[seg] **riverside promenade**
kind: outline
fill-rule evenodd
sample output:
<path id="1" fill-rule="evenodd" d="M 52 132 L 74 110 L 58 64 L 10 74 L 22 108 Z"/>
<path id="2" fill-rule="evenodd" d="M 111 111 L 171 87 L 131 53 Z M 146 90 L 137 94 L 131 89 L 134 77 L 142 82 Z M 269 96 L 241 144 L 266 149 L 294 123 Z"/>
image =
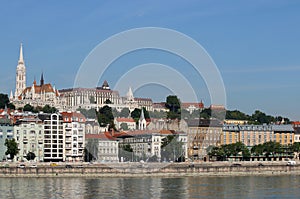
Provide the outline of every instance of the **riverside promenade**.
<path id="1" fill-rule="evenodd" d="M 134 177 L 149 176 L 153 177 L 158 176 L 234 176 L 261 175 L 300 175 L 300 163 L 291 166 L 284 162 L 210 162 L 206 163 L 126 163 L 104 164 L 76 164 L 60 163 L 56 166 L 51 166 L 45 163 L 36 165 L 38 167 L 31 167 L 31 165 L 25 163 L 25 168 L 19 168 L 17 164 L 11 164 L 8 166 L 4 166 L 0 167 L 0 177 L 105 177 L 109 176 L 114 177 Z"/>

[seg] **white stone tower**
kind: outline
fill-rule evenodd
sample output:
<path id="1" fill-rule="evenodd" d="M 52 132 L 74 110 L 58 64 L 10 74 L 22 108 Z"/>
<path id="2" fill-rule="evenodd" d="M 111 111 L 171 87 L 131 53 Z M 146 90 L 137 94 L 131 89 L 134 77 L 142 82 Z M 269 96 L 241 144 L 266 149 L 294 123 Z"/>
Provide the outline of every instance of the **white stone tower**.
<path id="1" fill-rule="evenodd" d="M 146 120 L 144 116 L 144 112 L 142 107 L 141 112 L 140 118 L 138 122 L 139 130 L 146 130 Z"/>
<path id="2" fill-rule="evenodd" d="M 129 89 L 127 93 L 127 101 L 129 102 L 133 102 L 134 100 L 133 92 L 132 91 L 131 87 L 129 87 Z"/>
<path id="3" fill-rule="evenodd" d="M 26 69 L 23 57 L 23 49 L 22 44 L 21 42 L 20 48 L 20 52 L 19 59 L 16 71 L 16 83 L 15 98 L 17 99 L 18 97 L 23 91 L 26 87 Z"/>

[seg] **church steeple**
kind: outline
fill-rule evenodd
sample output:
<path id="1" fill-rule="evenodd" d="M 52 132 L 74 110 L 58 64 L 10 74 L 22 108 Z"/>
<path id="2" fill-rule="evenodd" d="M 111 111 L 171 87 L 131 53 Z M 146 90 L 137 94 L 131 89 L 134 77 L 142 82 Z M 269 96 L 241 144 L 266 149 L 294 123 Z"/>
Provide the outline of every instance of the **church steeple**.
<path id="1" fill-rule="evenodd" d="M 20 47 L 20 51 L 18 64 L 24 64 L 23 53 L 23 47 L 21 46 L 23 46 L 21 42 Z"/>
<path id="2" fill-rule="evenodd" d="M 144 116 L 144 112 L 142 107 L 141 112 L 140 118 L 138 122 L 139 130 L 145 130 L 146 128 L 146 120 Z"/>
<path id="3" fill-rule="evenodd" d="M 41 77 L 40 84 L 41 86 L 44 85 L 44 79 L 43 74 L 42 72 Z"/>
<path id="4" fill-rule="evenodd" d="M 20 51 L 18 63 L 16 71 L 16 86 L 15 95 L 15 99 L 17 99 L 19 95 L 23 92 L 26 87 L 26 68 L 24 64 L 23 51 L 23 46 L 21 42 L 20 47 Z"/>
<path id="5" fill-rule="evenodd" d="M 134 101 L 134 98 L 133 93 L 131 87 L 129 87 L 129 89 L 127 93 L 127 101 Z"/>

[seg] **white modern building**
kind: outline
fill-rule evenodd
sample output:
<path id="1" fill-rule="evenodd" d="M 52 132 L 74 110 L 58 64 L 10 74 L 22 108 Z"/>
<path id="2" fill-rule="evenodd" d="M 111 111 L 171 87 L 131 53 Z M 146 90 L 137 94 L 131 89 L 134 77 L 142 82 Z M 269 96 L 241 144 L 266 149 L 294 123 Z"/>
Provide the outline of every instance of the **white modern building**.
<path id="1" fill-rule="evenodd" d="M 63 119 L 63 123 L 65 135 L 65 160 L 68 161 L 83 161 L 85 142 L 85 124 L 86 118 L 81 113 L 75 112 L 62 112 L 61 114 Z"/>
<path id="2" fill-rule="evenodd" d="M 47 162 L 53 161 L 51 162 L 65 161 L 65 137 L 62 116 L 58 113 L 54 113 L 52 114 L 39 114 L 38 117 L 43 121 L 44 127 L 44 161 Z"/>

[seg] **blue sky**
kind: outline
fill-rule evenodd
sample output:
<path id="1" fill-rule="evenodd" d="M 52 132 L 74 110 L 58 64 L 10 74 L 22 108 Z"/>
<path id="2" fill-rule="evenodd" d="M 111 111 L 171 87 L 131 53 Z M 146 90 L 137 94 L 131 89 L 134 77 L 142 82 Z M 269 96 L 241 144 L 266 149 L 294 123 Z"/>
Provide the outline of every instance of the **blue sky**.
<path id="1" fill-rule="evenodd" d="M 137 1 L 78 1 L 10 1 L 2 2 L 0 8 L 0 69 L 0 92 L 8 93 L 15 88 L 15 71 L 17 63 L 20 42 L 23 42 L 25 62 L 27 69 L 27 84 L 31 84 L 35 76 L 38 80 L 43 70 L 46 82 L 50 82 L 60 89 L 72 87 L 76 73 L 86 56 L 101 42 L 113 35 L 132 28 L 149 27 L 160 27 L 172 29 L 188 35 L 204 47 L 216 64 L 223 78 L 227 97 L 227 108 L 240 110 L 250 114 L 255 110 L 259 109 L 273 115 L 282 115 L 295 120 L 300 120 L 300 111 L 299 107 L 300 95 L 300 58 L 299 54 L 300 50 L 300 2 L 295 0 L 235 1 Z M 197 92 L 198 98 L 203 100 L 207 106 L 210 102 L 209 95 L 205 84 L 201 78 L 193 77 L 194 72 L 185 62 L 170 54 L 153 50 L 148 50 L 129 54 L 120 58 L 106 72 L 102 78 L 108 80 L 112 87 L 120 76 L 132 67 L 144 63 L 154 62 L 166 64 L 173 67 L 190 80 Z M 163 101 L 170 90 L 154 85 L 149 85 L 136 90 L 135 95 L 151 97 L 156 101 Z"/>

